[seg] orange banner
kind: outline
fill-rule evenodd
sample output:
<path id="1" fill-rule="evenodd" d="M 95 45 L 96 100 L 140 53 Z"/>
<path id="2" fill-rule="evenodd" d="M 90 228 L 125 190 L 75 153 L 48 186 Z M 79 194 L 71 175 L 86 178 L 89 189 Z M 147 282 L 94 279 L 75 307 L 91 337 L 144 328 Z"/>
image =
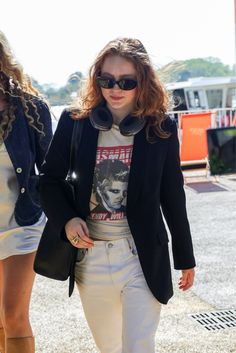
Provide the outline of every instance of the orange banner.
<path id="1" fill-rule="evenodd" d="M 208 157 L 207 139 L 206 130 L 211 127 L 211 112 L 205 113 L 187 114 L 181 115 L 181 122 L 180 127 L 182 130 L 182 134 L 180 146 L 180 157 L 181 161 L 187 161 L 202 160 Z"/>

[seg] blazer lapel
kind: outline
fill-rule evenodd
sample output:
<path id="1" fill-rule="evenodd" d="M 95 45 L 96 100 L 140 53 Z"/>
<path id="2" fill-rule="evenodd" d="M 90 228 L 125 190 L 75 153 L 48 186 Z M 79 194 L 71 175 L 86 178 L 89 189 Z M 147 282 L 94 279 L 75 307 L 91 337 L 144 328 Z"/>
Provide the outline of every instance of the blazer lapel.
<path id="1" fill-rule="evenodd" d="M 84 215 L 88 216 L 87 215 L 89 212 L 89 202 L 91 195 L 93 181 L 93 177 L 96 160 L 96 155 L 98 134 L 98 130 L 94 129 L 91 125 L 88 118 L 84 123 L 84 130 L 82 135 L 81 142 L 80 146 L 78 150 L 78 195 L 77 193 L 78 199 L 78 203 Z"/>
<path id="2" fill-rule="evenodd" d="M 147 161 L 148 144 L 146 140 L 145 129 L 144 127 L 134 138 L 134 143 L 130 171 L 127 195 L 127 212 L 130 213 L 132 209 L 135 209 L 135 205 L 139 195 L 144 177 L 146 169 Z"/>

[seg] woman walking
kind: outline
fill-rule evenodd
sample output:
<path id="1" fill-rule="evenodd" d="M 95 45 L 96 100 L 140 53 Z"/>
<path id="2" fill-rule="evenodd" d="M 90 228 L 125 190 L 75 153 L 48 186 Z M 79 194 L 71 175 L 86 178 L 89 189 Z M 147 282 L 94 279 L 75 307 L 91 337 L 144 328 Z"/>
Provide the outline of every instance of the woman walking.
<path id="1" fill-rule="evenodd" d="M 36 168 L 39 170 L 52 136 L 51 119 L 48 107 L 39 96 L 38 91 L 32 87 L 30 80 L 23 72 L 22 68 L 15 60 L 5 35 L 0 30 L 0 353 L 35 353 L 33 335 L 29 319 L 29 303 L 35 274 L 33 270 L 33 263 L 35 254 L 45 222 L 45 216 L 39 203 L 38 180 Z"/>
<path id="2" fill-rule="evenodd" d="M 189 225 L 187 218 L 176 125 L 166 114 L 168 107 L 168 98 L 156 75 L 144 46 L 139 40 L 130 38 L 119 38 L 108 43 L 98 55 L 90 71 L 87 87 L 80 98 L 78 106 L 64 111 L 42 169 L 41 184 L 41 197 L 44 210 L 49 220 L 66 241 L 78 248 L 86 249 L 84 258 L 74 264 L 74 273 L 86 318 L 100 353 L 155 353 L 154 337 L 157 329 L 162 303 L 166 304 L 173 293 L 172 287 L 167 234 L 162 215 L 162 211 L 168 224 L 171 235 L 175 269 L 182 270 L 179 286 L 183 291 L 188 289 L 193 285 L 195 263 Z M 75 119 L 79 119 L 78 129 L 82 129 L 82 136 L 76 157 L 74 174 L 75 194 L 75 203 L 74 207 L 67 200 L 63 191 L 61 180 L 65 179 L 70 166 L 70 145 Z"/>

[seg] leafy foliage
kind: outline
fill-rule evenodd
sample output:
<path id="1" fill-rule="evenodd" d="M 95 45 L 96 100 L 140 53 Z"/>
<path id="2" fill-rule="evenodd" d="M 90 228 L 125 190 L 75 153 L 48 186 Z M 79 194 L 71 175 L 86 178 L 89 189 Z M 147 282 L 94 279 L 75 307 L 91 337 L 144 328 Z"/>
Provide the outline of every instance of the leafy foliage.
<path id="1" fill-rule="evenodd" d="M 40 85 L 35 79 L 31 79 L 34 86 L 35 87 L 40 91 L 42 95 L 44 95 L 49 102 L 51 106 L 58 105 L 66 105 L 70 104 L 73 99 L 76 95 L 79 89 L 81 81 L 83 77 L 82 73 L 78 71 L 71 74 L 68 79 L 65 86 L 59 87 L 59 88 L 49 84 Z"/>
<path id="2" fill-rule="evenodd" d="M 223 64 L 218 58 L 209 57 L 207 58 L 196 58 L 183 61 L 175 61 L 171 62 L 157 70 L 159 76 L 164 83 L 180 81 L 185 81 L 191 77 L 212 77 L 229 76 L 233 75 L 233 68 L 231 68 L 227 65 Z"/>

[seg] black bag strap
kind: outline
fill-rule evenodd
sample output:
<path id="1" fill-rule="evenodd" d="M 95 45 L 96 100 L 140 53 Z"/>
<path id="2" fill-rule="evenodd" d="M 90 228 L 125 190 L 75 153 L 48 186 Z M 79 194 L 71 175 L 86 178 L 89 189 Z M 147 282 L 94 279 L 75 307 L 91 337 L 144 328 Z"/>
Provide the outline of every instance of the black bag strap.
<path id="1" fill-rule="evenodd" d="M 68 173 L 67 180 L 73 181 L 73 172 L 75 172 L 76 158 L 78 150 L 81 140 L 82 136 L 83 124 L 83 120 L 74 120 L 74 124 L 73 129 L 71 141 L 70 154 L 70 160 L 69 169 Z"/>
<path id="2" fill-rule="evenodd" d="M 80 144 L 82 136 L 83 126 L 84 121 L 82 120 L 74 120 L 74 124 L 73 129 L 71 141 L 70 156 L 70 162 L 69 169 L 67 177 L 67 179 L 72 185 L 75 180 L 73 176 L 73 172 L 76 172 L 76 158 L 78 158 L 78 151 Z M 77 256 L 78 251 L 82 251 L 82 249 L 77 249 L 74 253 L 73 259 L 72 260 L 70 273 L 69 280 L 69 297 L 71 296 L 74 288 L 74 266 Z"/>

